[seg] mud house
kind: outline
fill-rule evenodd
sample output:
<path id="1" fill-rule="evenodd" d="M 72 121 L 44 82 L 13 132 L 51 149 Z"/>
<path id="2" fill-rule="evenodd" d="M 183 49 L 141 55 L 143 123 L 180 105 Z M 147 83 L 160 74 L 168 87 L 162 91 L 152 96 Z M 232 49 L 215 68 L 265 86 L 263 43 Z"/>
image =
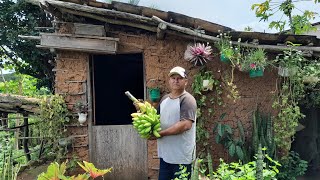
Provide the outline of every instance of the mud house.
<path id="1" fill-rule="evenodd" d="M 90 161 L 101 168 L 114 167 L 114 171 L 109 178 L 118 179 L 156 179 L 157 175 L 158 162 L 156 150 L 156 141 L 147 141 L 139 137 L 132 127 L 130 115 L 135 109 L 130 100 L 125 96 L 124 92 L 129 91 L 138 98 L 145 99 L 150 99 L 149 93 L 151 88 L 159 88 L 162 95 L 168 92 L 167 86 L 168 72 L 171 68 L 178 65 L 186 68 L 190 79 L 187 91 L 192 92 L 193 77 L 204 67 L 194 65 L 183 58 L 187 45 L 197 42 L 210 43 L 217 41 L 220 32 L 230 32 L 233 42 L 240 38 L 249 47 L 257 47 L 266 48 L 271 59 L 278 52 L 284 48 L 287 41 L 302 44 L 299 48 L 317 54 L 319 42 L 315 36 L 304 36 L 282 35 L 252 32 L 239 32 L 224 26 L 172 12 L 166 12 L 146 7 L 136 6 L 124 3 L 114 2 L 110 4 L 88 0 L 68 0 L 64 1 L 48 0 L 43 1 L 33 0 L 28 0 L 54 16 L 53 26 L 56 33 L 43 33 L 36 39 L 41 39 L 38 47 L 52 50 L 56 55 L 54 73 L 55 71 L 55 93 L 66 95 L 66 100 L 71 110 L 76 102 L 80 100 L 88 105 L 88 115 L 86 123 L 82 126 L 76 124 L 68 126 L 68 132 L 72 135 L 82 135 L 74 139 L 75 147 L 72 151 L 82 159 Z M 277 71 L 271 68 L 265 71 L 264 77 L 254 79 L 248 77 L 248 74 L 240 71 L 234 71 L 234 80 L 241 98 L 234 102 L 227 98 L 227 91 L 222 90 L 222 96 L 225 106 L 212 105 L 215 113 L 208 115 L 208 122 L 202 127 L 210 133 L 209 143 L 212 144 L 211 153 L 216 164 L 220 158 L 228 159 L 228 155 L 221 145 L 217 145 L 213 139 L 212 130 L 214 123 L 223 112 L 227 114 L 224 122 L 236 128 L 238 119 L 242 122 L 247 136 L 250 136 L 251 123 L 250 118 L 252 111 L 259 104 L 264 111 L 273 112 L 271 107 L 273 94 L 276 88 Z M 212 71 L 215 78 L 221 80 L 225 77 L 223 73 L 231 70 L 230 66 L 219 61 L 219 56 L 214 56 L 213 60 L 206 64 L 206 70 Z M 219 50 L 213 47 L 214 55 L 219 54 Z"/>

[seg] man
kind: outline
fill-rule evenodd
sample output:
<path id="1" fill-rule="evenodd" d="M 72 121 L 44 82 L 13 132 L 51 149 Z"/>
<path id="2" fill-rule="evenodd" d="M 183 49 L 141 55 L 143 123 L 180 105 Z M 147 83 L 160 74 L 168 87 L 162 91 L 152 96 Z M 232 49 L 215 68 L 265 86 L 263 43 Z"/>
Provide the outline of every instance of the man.
<path id="1" fill-rule="evenodd" d="M 188 81 L 185 69 L 181 67 L 174 67 L 169 74 L 169 79 L 170 93 L 164 96 L 161 100 L 157 111 L 160 112 L 160 121 L 162 130 L 158 133 L 162 136 L 157 140 L 158 146 L 158 155 L 160 159 L 160 163 L 159 180 L 171 180 L 180 175 L 175 175 L 175 173 L 180 171 L 179 165 L 183 165 L 186 166 L 189 173 L 189 179 L 191 175 L 191 164 L 195 156 L 195 149 L 196 145 L 195 141 L 196 137 L 196 113 L 197 107 L 195 98 L 189 93 L 185 89 Z"/>

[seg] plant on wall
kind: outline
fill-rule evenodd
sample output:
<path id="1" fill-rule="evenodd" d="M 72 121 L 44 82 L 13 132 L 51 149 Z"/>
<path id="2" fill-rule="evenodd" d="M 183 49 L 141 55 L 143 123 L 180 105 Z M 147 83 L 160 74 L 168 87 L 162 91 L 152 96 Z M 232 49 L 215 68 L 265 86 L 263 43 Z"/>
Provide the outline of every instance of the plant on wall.
<path id="1" fill-rule="evenodd" d="M 250 78 L 251 77 L 259 77 L 263 76 L 263 74 L 264 70 L 268 63 L 267 62 L 266 52 L 261 48 L 253 48 L 248 50 L 248 53 L 245 57 L 241 66 L 245 71 L 249 71 Z"/>
<path id="2" fill-rule="evenodd" d="M 220 33 L 217 37 L 221 39 L 215 43 L 216 48 L 217 47 L 220 52 L 220 59 L 221 61 L 226 63 L 230 62 L 231 59 L 234 55 L 234 49 L 232 45 L 231 36 L 229 34 L 225 33 Z"/>
<path id="3" fill-rule="evenodd" d="M 40 113 L 38 117 L 40 121 L 38 127 L 40 130 L 40 137 L 46 140 L 46 141 L 49 145 L 53 145 L 51 149 L 53 153 L 59 152 L 57 148 L 61 148 L 58 145 L 58 140 L 64 137 L 64 133 L 66 130 L 64 124 L 69 121 L 69 116 L 68 118 L 69 113 L 63 97 L 60 95 L 54 95 L 50 96 L 47 96 L 42 99 L 41 98 L 40 107 Z M 61 154 L 56 154 L 58 159 Z"/>
<path id="4" fill-rule="evenodd" d="M 214 114 L 214 106 L 222 106 L 223 102 L 221 96 L 222 92 L 222 88 L 219 80 L 216 79 L 211 71 L 207 71 L 204 69 L 202 69 L 194 76 L 194 80 L 192 85 L 193 93 L 197 101 L 197 105 L 198 107 L 197 112 L 197 116 L 196 139 L 198 145 L 197 148 L 198 157 L 202 159 L 206 159 L 208 157 L 208 153 L 210 153 L 209 132 L 207 128 L 208 124 L 208 117 L 212 117 Z M 205 169 L 204 165 L 199 169 Z"/>
<path id="5" fill-rule="evenodd" d="M 236 157 L 242 161 L 247 163 L 249 159 L 247 151 L 245 145 L 245 136 L 243 127 L 241 121 L 237 120 L 237 124 L 240 136 L 239 138 L 235 138 L 234 135 L 234 130 L 227 124 L 223 124 L 221 123 L 225 117 L 225 113 L 220 116 L 220 120 L 216 124 L 213 130 L 213 131 L 216 135 L 215 134 L 215 139 L 216 143 L 221 144 L 227 149 L 230 156 L 232 157 Z"/>
<path id="6" fill-rule="evenodd" d="M 196 43 L 193 45 L 188 45 L 184 55 L 185 60 L 189 61 L 189 62 L 194 64 L 194 66 L 200 66 L 204 65 L 209 61 L 212 59 L 212 50 L 211 46 L 207 43 L 207 45 L 206 45 L 202 43 Z"/>

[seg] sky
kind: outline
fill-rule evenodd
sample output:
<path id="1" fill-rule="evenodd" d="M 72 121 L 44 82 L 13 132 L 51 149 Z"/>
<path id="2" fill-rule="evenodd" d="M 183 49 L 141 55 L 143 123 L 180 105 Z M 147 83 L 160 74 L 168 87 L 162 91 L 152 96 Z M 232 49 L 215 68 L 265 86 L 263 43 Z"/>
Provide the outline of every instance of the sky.
<path id="1" fill-rule="evenodd" d="M 259 18 L 255 17 L 255 13 L 251 9 L 252 4 L 264 2 L 264 0 L 140 0 L 139 5 L 149 7 L 154 6 L 158 9 L 165 11 L 170 11 L 175 12 L 202 19 L 219 24 L 230 27 L 234 29 L 239 31 L 244 30 L 245 27 L 250 26 L 254 31 L 263 32 L 268 32 L 272 33 L 277 31 L 268 29 L 268 22 L 259 22 Z M 309 10 L 320 13 L 320 3 L 315 4 L 313 0 L 301 0 L 303 1 L 294 3 L 299 10 L 297 10 L 293 13 L 303 14 L 300 11 Z M 276 12 L 274 20 L 281 18 L 282 14 Z M 318 14 L 316 18 L 313 22 L 320 22 L 320 17 Z M 272 2 L 281 2 L 284 0 L 272 0 Z M 122 2 L 128 2 L 128 0 L 119 0 Z M 293 0 L 298 1 L 300 0 Z"/>

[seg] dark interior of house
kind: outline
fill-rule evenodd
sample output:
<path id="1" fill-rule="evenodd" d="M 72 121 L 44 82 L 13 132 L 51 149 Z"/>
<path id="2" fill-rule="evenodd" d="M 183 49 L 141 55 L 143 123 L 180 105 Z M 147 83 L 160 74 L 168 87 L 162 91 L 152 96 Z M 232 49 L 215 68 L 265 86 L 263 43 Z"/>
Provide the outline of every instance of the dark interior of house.
<path id="1" fill-rule="evenodd" d="M 125 95 L 125 91 L 128 91 L 138 99 L 144 99 L 144 68 L 142 54 L 121 54 L 117 55 L 94 55 L 91 62 L 93 92 L 94 93 L 93 100 L 93 104 L 95 125 L 122 125 L 131 124 L 132 122 L 130 114 L 136 111 L 132 101 Z"/>

